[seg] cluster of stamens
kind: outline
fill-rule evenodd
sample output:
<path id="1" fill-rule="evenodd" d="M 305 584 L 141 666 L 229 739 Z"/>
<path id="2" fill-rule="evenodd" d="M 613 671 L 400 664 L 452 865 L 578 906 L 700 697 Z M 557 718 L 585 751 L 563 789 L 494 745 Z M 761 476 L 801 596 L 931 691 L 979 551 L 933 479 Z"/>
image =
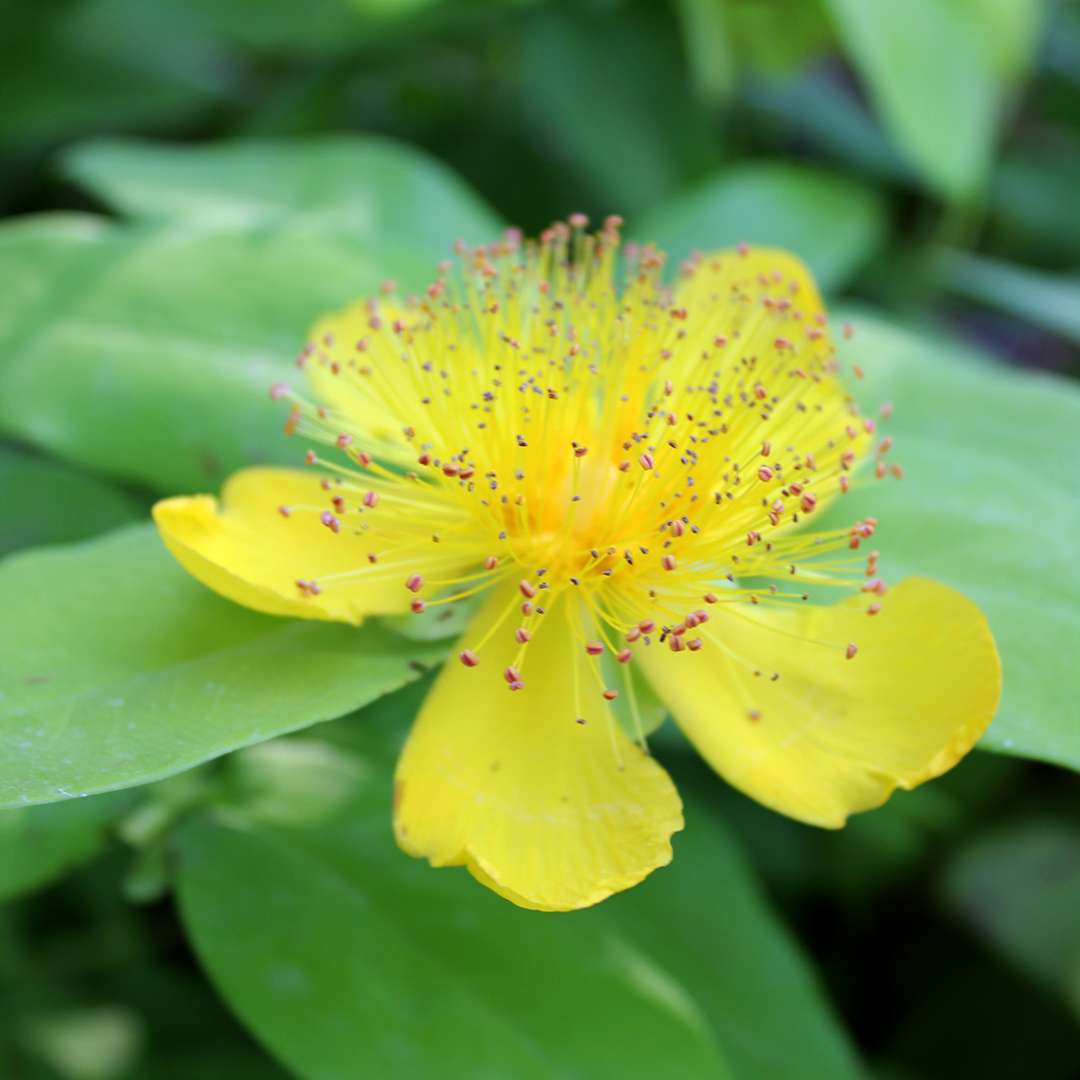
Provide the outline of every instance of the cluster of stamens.
<path id="1" fill-rule="evenodd" d="M 401 300 L 394 286 L 320 325 L 298 361 L 308 374 L 310 398 L 281 383 L 271 393 L 291 403 L 286 429 L 329 451 L 309 449 L 305 461 L 321 471 L 325 504 L 279 508 L 300 527 L 310 518 L 329 531 L 361 541 L 355 571 L 296 581 L 302 597 L 393 579 L 401 581 L 403 609 L 420 615 L 506 584 L 507 603 L 482 639 L 460 653 L 461 664 L 475 669 L 495 634 L 513 634 L 518 652 L 502 674 L 511 691 L 524 687 L 529 645 L 547 613 L 563 600 L 576 652 L 608 702 L 616 697 L 604 661 L 625 666 L 644 645 L 694 654 L 715 646 L 739 658 L 706 607 L 803 603 L 812 584 L 869 592 L 868 615 L 876 614 L 886 587 L 877 574 L 877 552 L 855 554 L 875 534 L 876 519 L 818 532 L 795 528 L 864 479 L 901 475 L 888 461 L 891 438 L 874 443 L 876 427 L 843 392 L 825 318 L 791 270 L 748 270 L 747 250 L 690 260 L 669 287 L 658 251 L 619 245 L 619 219 L 609 218 L 595 234 L 577 214 L 527 244 L 512 230 L 498 244 L 458 250 L 422 296 Z M 857 644 L 834 643 L 851 659 Z M 868 457 L 873 469 L 855 470 Z"/>

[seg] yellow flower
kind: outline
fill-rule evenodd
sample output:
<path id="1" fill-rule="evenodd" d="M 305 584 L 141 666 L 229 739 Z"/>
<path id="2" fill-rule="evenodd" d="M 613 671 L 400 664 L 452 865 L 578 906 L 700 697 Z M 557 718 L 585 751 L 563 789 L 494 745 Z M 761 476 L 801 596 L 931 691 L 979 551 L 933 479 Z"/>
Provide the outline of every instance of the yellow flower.
<path id="1" fill-rule="evenodd" d="M 741 248 L 695 259 L 670 289 L 661 282 L 662 257 L 650 248 L 620 252 L 617 218 L 592 235 L 577 214 L 527 245 L 513 232 L 495 246 L 459 251 L 460 269 L 446 264 L 421 299 L 396 300 L 393 290 L 318 321 L 300 358 L 307 389 L 273 388 L 292 404 L 286 428 L 309 440 L 308 470 L 250 468 L 229 479 L 220 504 L 208 495 L 166 499 L 153 511 L 164 542 L 189 573 L 228 598 L 266 613 L 358 623 L 367 616 L 406 613 L 432 620 L 446 604 L 476 596 L 479 608 L 415 722 L 397 770 L 395 828 L 400 846 L 438 866 L 465 865 L 478 880 L 519 905 L 551 911 L 585 907 L 634 884 L 671 859 L 670 836 L 683 826 L 680 798 L 666 773 L 615 719 L 613 700 L 640 724 L 633 669 L 643 675 L 708 762 L 734 786 L 778 812 L 827 828 L 947 770 L 971 749 L 992 718 L 1000 692 L 999 661 L 984 617 L 966 598 L 934 582 L 914 578 L 888 590 L 877 574 L 873 518 L 826 530 L 805 529 L 852 486 L 891 474 L 887 444 L 844 392 L 820 297 L 804 265 L 785 252 Z M 834 586 L 848 595 L 830 606 L 809 601 L 807 587 Z"/>

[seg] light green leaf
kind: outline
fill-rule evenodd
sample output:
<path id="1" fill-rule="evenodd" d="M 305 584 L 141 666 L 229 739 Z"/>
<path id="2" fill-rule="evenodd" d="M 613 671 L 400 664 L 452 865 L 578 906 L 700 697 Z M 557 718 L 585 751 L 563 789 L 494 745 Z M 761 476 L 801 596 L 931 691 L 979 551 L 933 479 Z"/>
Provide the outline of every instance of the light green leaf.
<path id="1" fill-rule="evenodd" d="M 8 448 L 0 447 L 0 491 L 4 492 L 0 506 L 0 555 L 25 547 L 85 539 L 142 517 L 145 511 L 139 500 L 122 490 L 110 485 L 87 473 Z"/>
<path id="2" fill-rule="evenodd" d="M 70 166 L 101 195 L 149 220 L 133 226 L 112 226 L 92 217 L 65 215 L 23 219 L 0 229 L 0 425 L 0 433 L 15 435 L 56 454 L 162 491 L 214 489 L 231 470 L 255 462 L 296 459 L 302 451 L 280 437 L 282 415 L 267 400 L 268 385 L 288 373 L 315 317 L 395 278 L 407 289 L 421 289 L 458 236 L 481 242 L 495 235 L 499 224 L 453 176 L 424 156 L 383 140 L 337 139 L 243 143 L 219 149 L 167 149 L 129 142 L 98 143 L 73 153 Z"/>
<path id="3" fill-rule="evenodd" d="M 1006 262 L 955 250 L 943 258 L 941 269 L 942 284 L 948 289 L 1009 313 L 1023 320 L 1080 344 L 1080 275 L 1071 277 L 1043 272 Z"/>
<path id="4" fill-rule="evenodd" d="M 855 335 L 840 350 L 846 364 L 860 364 L 867 374 L 855 387 L 867 410 L 891 400 L 896 413 L 880 430 L 896 437 L 892 456 L 905 468 L 904 479 L 873 483 L 841 500 L 830 519 L 837 526 L 871 514 L 881 519 L 876 539 L 887 580 L 918 574 L 938 578 L 971 596 L 987 614 L 1004 663 L 1004 695 L 999 713 L 981 745 L 989 749 L 1080 768 L 1074 704 L 1080 696 L 1080 576 L 1076 572 L 1075 538 L 1080 534 L 1080 505 L 1053 476 L 1071 476 L 1080 462 L 1080 392 L 1066 379 L 1012 370 L 943 339 L 918 337 L 867 315 L 853 317 Z"/>
<path id="5" fill-rule="evenodd" d="M 338 716 L 410 681 L 441 657 L 440 647 L 408 642 L 373 624 L 358 630 L 336 624 L 265 617 L 223 600 L 187 576 L 164 550 L 151 526 L 135 526 L 84 544 L 13 556 L 0 566 L 0 649 L 4 670 L 0 700 L 0 807 L 51 801 L 143 783 L 175 773 L 234 749 Z"/>
<path id="6" fill-rule="evenodd" d="M 638 887 L 611 900 L 601 911 L 624 928 L 636 946 L 678 978 L 706 1015 L 736 1075 L 751 1080 L 797 1080 L 809 1076 L 852 1078 L 862 1075 L 853 1051 L 826 1002 L 817 980 L 780 920 L 772 913 L 728 831 L 703 798 L 679 784 L 686 805 L 687 829 L 675 838 L 675 862 L 671 868 L 655 874 Z M 710 772 L 703 781 L 706 788 L 719 782 Z"/>
<path id="7" fill-rule="evenodd" d="M 824 289 L 841 288 L 880 245 L 885 233 L 885 211 L 881 197 L 871 188 L 850 179 L 815 169 L 778 163 L 758 163 L 721 170 L 710 179 L 631 223 L 630 233 L 635 240 L 658 243 L 676 264 L 694 250 L 709 250 L 742 242 L 786 247 L 806 260 Z"/>
<path id="8" fill-rule="evenodd" d="M 586 912 L 542 914 L 520 910 L 476 884 L 463 869 L 437 871 L 395 849 L 389 819 L 393 757 L 417 704 L 413 689 L 323 730 L 357 752 L 364 769 L 354 802 L 333 821 L 303 831 L 195 823 L 180 838 L 179 889 L 183 919 L 203 964 L 233 1009 L 288 1066 L 304 1077 L 347 1076 L 358 1069 L 380 1075 L 599 1077 L 640 1076 L 735 1076 L 758 1080 L 859 1074 L 851 1052 L 830 1016 L 804 963 L 762 898 L 727 835 L 700 805 L 693 805 L 686 833 L 676 836 L 676 861 L 641 885 Z M 249 918 L 257 903 L 265 918 Z"/>
<path id="9" fill-rule="evenodd" d="M 965 200 L 975 195 L 983 184 L 990 162 L 998 113 L 999 91 L 986 40 L 973 15 L 951 0 L 906 0 L 902 3 L 859 0 L 827 0 L 847 52 L 865 84 L 884 123 L 899 146 L 934 189 L 950 199 Z"/>
<path id="10" fill-rule="evenodd" d="M 297 230 L 323 234 L 351 243 L 357 256 L 372 242 L 382 249 L 389 241 L 431 261 L 427 273 L 432 277 L 437 261 L 449 257 L 455 240 L 482 243 L 497 238 L 500 221 L 451 170 L 418 149 L 376 136 L 321 136 L 304 138 L 247 140 L 189 147 L 127 139 L 107 139 L 81 144 L 63 157 L 63 170 L 125 215 L 155 221 L 181 222 L 202 228 L 228 230 Z"/>
<path id="11" fill-rule="evenodd" d="M 1049 6 L 1045 0 L 950 0 L 966 18 L 968 25 L 983 37 L 988 55 L 997 75 L 1008 84 L 1016 84 L 1026 75 L 1034 60 L 1034 54 L 1044 27 Z"/>
<path id="12" fill-rule="evenodd" d="M 1066 996 L 1080 1019 L 1080 869 L 1080 828 L 1071 822 L 1044 820 L 1011 824 L 984 837 L 956 855 L 947 869 L 942 889 L 948 904 L 974 933 L 1032 979 L 1055 992 Z"/>
<path id="13" fill-rule="evenodd" d="M 206 971 L 241 1019 L 296 1075 L 312 1080 L 356 1075 L 494 1078 L 613 1077 L 626 1074 L 731 1077 L 695 1004 L 672 976 L 610 927 L 577 925 L 562 917 L 523 912 L 458 873 L 435 871 L 395 850 L 389 833 L 388 794 L 383 785 L 354 812 L 355 826 L 339 840 L 349 847 L 333 859 L 305 834 L 193 824 L 182 835 L 179 889 L 184 923 Z"/>
<path id="14" fill-rule="evenodd" d="M 385 275 L 415 276 L 424 262 L 404 250 L 388 251 L 289 227 L 241 232 L 106 226 L 92 218 L 64 216 L 25 219 L 0 230 L 0 273 L 6 285 L 0 300 L 0 429 L 71 460 L 162 491 L 213 490 L 232 469 L 262 461 L 298 461 L 303 449 L 282 437 L 282 412 L 269 401 L 268 386 L 293 371 L 292 363 L 317 314 L 376 288 Z"/>
<path id="15" fill-rule="evenodd" d="M 0 902 L 45 885 L 92 857 L 103 847 L 109 825 L 130 802 L 125 795 L 104 795 L 58 804 L 0 811 Z"/>
<path id="16" fill-rule="evenodd" d="M 727 23 L 728 15 L 722 0 L 677 0 L 675 9 L 679 19 L 688 66 L 699 96 L 705 104 L 715 107 L 725 105 L 734 93 L 737 75 L 733 48 Z"/>

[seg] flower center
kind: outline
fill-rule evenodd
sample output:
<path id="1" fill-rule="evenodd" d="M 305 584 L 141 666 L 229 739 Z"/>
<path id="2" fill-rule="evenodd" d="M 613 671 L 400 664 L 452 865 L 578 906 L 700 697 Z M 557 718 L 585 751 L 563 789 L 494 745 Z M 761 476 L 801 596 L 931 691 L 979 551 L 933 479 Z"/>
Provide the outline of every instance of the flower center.
<path id="1" fill-rule="evenodd" d="M 283 509 L 284 513 L 316 513 L 322 526 L 362 537 L 371 546 L 355 580 L 396 574 L 410 595 L 414 612 L 471 596 L 503 580 L 520 581 L 520 620 L 507 609 L 506 628 L 526 646 L 549 597 L 577 592 L 585 615 L 587 644 L 623 654 L 642 636 L 659 635 L 675 651 L 701 649 L 706 605 L 717 603 L 800 603 L 808 583 L 885 588 L 876 580 L 876 557 L 856 553 L 877 522 L 809 533 L 795 529 L 853 486 L 854 467 L 872 441 L 874 422 L 861 416 L 841 384 L 821 302 L 802 265 L 782 253 L 739 250 L 689 261 L 671 287 L 661 277 L 664 258 L 650 247 L 620 250 L 619 219 L 609 218 L 595 235 L 577 214 L 526 245 L 513 230 L 498 244 L 458 251 L 458 265 L 444 264 L 422 297 L 401 300 L 392 288 L 318 324 L 302 355 L 314 401 L 279 384 L 272 393 L 293 402 L 287 429 L 345 453 L 349 465 L 310 450 L 307 461 L 327 469 L 327 506 Z M 301 591 L 350 585 L 350 574 L 335 581 L 305 579 Z M 887 439 L 878 444 L 876 476 L 900 472 L 886 465 Z M 475 650 L 462 660 L 471 667 L 480 660 Z M 523 681 L 514 667 L 510 687 Z"/>

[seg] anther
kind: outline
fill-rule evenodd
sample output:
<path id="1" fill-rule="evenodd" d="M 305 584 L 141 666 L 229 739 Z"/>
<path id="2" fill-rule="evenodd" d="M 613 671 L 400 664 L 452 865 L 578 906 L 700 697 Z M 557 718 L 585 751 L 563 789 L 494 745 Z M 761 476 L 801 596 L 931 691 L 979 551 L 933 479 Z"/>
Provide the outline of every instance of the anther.
<path id="1" fill-rule="evenodd" d="M 413 574 L 407 578 L 405 584 L 407 589 L 412 592 L 416 593 L 423 587 L 424 581 L 423 577 L 419 574 Z"/>
<path id="2" fill-rule="evenodd" d="M 590 641 L 585 644 L 585 651 L 588 655 L 593 656 L 601 655 L 604 651 L 604 646 L 601 642 L 593 640 L 595 641 Z"/>
<path id="3" fill-rule="evenodd" d="M 459 654 L 459 658 L 462 664 L 467 667 L 472 668 L 477 666 L 479 662 L 479 658 L 477 654 L 471 650 L 465 649 Z"/>

